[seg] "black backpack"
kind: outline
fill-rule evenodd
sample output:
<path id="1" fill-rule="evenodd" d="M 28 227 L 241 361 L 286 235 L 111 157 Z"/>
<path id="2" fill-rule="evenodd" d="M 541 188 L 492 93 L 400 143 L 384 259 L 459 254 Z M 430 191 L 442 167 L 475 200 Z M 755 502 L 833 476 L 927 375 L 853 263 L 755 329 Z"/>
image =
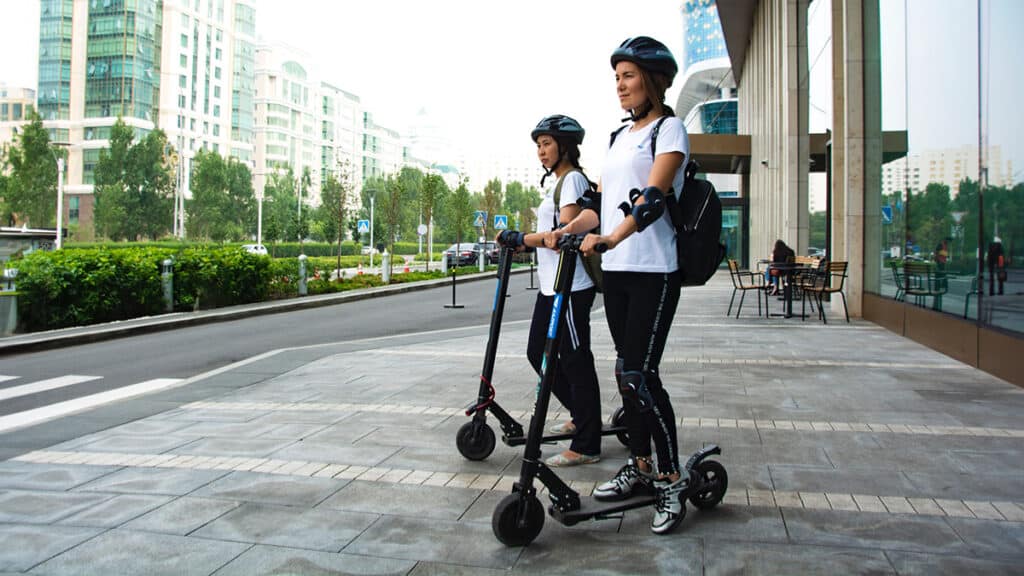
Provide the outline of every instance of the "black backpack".
<path id="1" fill-rule="evenodd" d="M 603 272 L 601 266 L 601 254 L 596 252 L 588 256 L 580 254 L 582 264 L 584 269 L 593 282 L 597 292 L 603 292 Z M 581 170 L 573 169 L 562 175 L 558 180 L 553 193 L 553 199 L 555 207 L 553 225 L 553 229 L 559 228 L 559 221 L 558 216 L 560 209 L 560 202 L 561 190 L 564 178 L 571 172 L 578 171 L 586 177 Z M 597 197 L 596 184 L 587 178 L 589 189 L 587 193 L 593 197 Z"/>
<path id="2" fill-rule="evenodd" d="M 726 246 L 720 242 L 722 219 L 722 204 L 713 185 L 709 181 L 695 177 L 700 167 L 694 160 L 688 160 L 684 172 L 683 190 L 677 195 L 673 193 L 666 194 L 666 210 L 676 231 L 676 240 L 678 264 L 683 286 L 702 286 L 714 275 L 726 254 Z M 656 140 L 662 124 L 668 116 L 658 119 L 652 131 L 651 142 L 652 159 L 655 155 Z M 617 136 L 626 126 L 622 126 L 612 133 L 609 147 L 613 144 Z"/>

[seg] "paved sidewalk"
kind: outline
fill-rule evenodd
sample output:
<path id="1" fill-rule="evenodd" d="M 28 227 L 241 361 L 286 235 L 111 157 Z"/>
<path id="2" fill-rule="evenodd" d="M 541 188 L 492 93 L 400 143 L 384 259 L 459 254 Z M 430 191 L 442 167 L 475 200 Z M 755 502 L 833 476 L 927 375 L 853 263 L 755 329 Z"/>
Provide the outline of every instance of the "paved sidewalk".
<path id="1" fill-rule="evenodd" d="M 491 534 L 491 512 L 517 476 L 520 451 L 500 444 L 484 462 L 466 462 L 455 449 L 455 431 L 467 420 L 461 409 L 475 397 L 487 327 L 269 352 L 197 381 L 107 409 L 130 410 L 132 402 L 170 407 L 152 416 L 0 461 L 0 574 L 475 574 L 1019 574 L 1024 557 L 1024 391 L 864 321 L 845 324 L 833 313 L 827 326 L 810 320 L 761 318 L 747 305 L 740 320 L 723 315 L 731 292 L 725 276 L 709 287 L 685 290 L 662 369 L 680 420 L 680 448 L 685 455 L 705 442 L 718 443 L 730 478 L 724 503 L 708 513 L 690 509 L 685 521 L 669 537 L 650 534 L 650 510 L 629 511 L 623 518 L 563 527 L 549 517 L 537 541 L 525 548 L 505 548 Z M 528 324 L 506 324 L 494 375 L 498 402 L 526 424 L 535 382 L 523 354 Z M 611 476 L 627 456 L 616 440 L 606 437 L 601 463 L 557 472 L 583 492 Z M 592 320 L 605 414 L 619 403 L 611 378 L 614 356 L 602 312 Z"/>

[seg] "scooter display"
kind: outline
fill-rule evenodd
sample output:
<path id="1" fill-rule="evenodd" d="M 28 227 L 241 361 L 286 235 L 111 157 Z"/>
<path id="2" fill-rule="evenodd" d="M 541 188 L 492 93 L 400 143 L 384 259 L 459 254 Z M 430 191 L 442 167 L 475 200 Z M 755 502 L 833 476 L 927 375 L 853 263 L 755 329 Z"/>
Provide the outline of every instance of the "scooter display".
<path id="1" fill-rule="evenodd" d="M 602 502 L 575 492 L 542 461 L 540 447 L 543 440 L 543 430 L 557 367 L 557 345 L 558 331 L 564 311 L 562 304 L 569 296 L 577 255 L 583 236 L 566 235 L 561 239 L 559 265 L 555 283 L 556 294 L 544 350 L 544 368 L 524 450 L 519 480 L 513 484 L 512 493 L 501 500 L 492 514 L 492 529 L 499 541 L 509 546 L 524 546 L 533 541 L 541 532 L 545 518 L 543 505 L 538 497 L 534 481 L 539 480 L 547 489 L 551 504 L 547 512 L 563 525 L 572 526 L 584 520 L 618 518 L 626 510 L 653 506 L 657 496 L 652 489 L 615 502 Z M 710 509 L 720 503 L 727 490 L 728 478 L 725 466 L 707 457 L 722 454 L 719 446 L 709 445 L 692 454 L 681 473 L 688 477 L 688 485 L 678 496 L 683 503 L 682 514 L 686 513 L 686 500 L 699 509 Z"/>
<path id="2" fill-rule="evenodd" d="M 473 418 L 458 429 L 456 436 L 456 445 L 461 455 L 469 460 L 479 461 L 487 458 L 494 450 L 496 443 L 495 433 L 487 423 L 487 411 L 497 419 L 502 431 L 502 442 L 509 446 L 519 446 L 527 443 L 523 426 L 499 405 L 495 399 L 496 393 L 492 380 L 504 309 L 514 249 L 502 245 L 499 259 L 496 286 L 488 337 L 476 401 L 469 405 L 464 413 Z M 602 427 L 602 436 L 615 435 L 622 444 L 628 446 L 628 434 L 621 405 L 612 415 L 609 423 Z M 552 442 L 573 439 L 574 433 L 543 435 L 539 442 Z"/>

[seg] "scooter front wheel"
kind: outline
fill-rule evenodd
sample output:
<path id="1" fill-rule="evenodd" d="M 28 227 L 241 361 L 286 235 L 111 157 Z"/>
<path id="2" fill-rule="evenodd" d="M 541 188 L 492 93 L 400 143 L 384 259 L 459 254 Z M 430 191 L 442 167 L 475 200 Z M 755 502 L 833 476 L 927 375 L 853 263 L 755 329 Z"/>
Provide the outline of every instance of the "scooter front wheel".
<path id="1" fill-rule="evenodd" d="M 697 508 L 703 510 L 712 508 L 721 502 L 727 490 L 728 484 L 728 477 L 725 467 L 717 461 L 711 460 L 705 460 L 696 465 L 696 471 L 700 478 L 702 483 L 700 490 L 690 496 L 690 502 Z"/>
<path id="2" fill-rule="evenodd" d="M 627 426 L 624 407 L 620 406 L 615 410 L 610 419 L 610 423 L 612 427 L 620 427 L 624 428 Z M 628 432 L 617 432 L 616 437 L 623 446 L 629 447 L 629 436 Z"/>
<path id="3" fill-rule="evenodd" d="M 542 529 L 545 519 L 544 509 L 540 501 L 534 496 L 525 497 L 518 493 L 513 493 L 502 499 L 495 509 L 492 518 L 492 528 L 495 535 L 506 546 L 515 547 L 528 545 L 538 536 Z"/>
<path id="4" fill-rule="evenodd" d="M 471 421 L 461 426 L 457 433 L 456 444 L 459 451 L 466 459 L 477 461 L 485 459 L 494 451 L 496 440 L 494 432 L 486 423 Z"/>

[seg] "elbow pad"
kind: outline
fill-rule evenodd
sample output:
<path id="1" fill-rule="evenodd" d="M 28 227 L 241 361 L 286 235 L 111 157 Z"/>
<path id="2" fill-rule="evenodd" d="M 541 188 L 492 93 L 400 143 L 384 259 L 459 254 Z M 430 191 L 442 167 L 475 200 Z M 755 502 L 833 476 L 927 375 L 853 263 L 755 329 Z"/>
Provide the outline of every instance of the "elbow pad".
<path id="1" fill-rule="evenodd" d="M 498 240 L 501 244 L 510 248 L 515 248 L 526 245 L 524 239 L 525 235 L 521 232 L 512 230 L 503 230 L 500 234 Z"/>
<path id="2" fill-rule="evenodd" d="M 576 203 L 580 208 L 582 210 L 591 210 L 600 215 L 600 208 L 601 202 L 600 193 L 593 193 L 591 194 L 585 194 L 579 197 Z"/>
<path id="3" fill-rule="evenodd" d="M 631 213 L 637 225 L 637 232 L 641 232 L 647 227 L 661 218 L 665 210 L 665 200 L 663 192 L 657 187 L 649 186 L 642 191 L 642 195 L 645 199 L 645 203 L 639 205 L 634 202 Z"/>

